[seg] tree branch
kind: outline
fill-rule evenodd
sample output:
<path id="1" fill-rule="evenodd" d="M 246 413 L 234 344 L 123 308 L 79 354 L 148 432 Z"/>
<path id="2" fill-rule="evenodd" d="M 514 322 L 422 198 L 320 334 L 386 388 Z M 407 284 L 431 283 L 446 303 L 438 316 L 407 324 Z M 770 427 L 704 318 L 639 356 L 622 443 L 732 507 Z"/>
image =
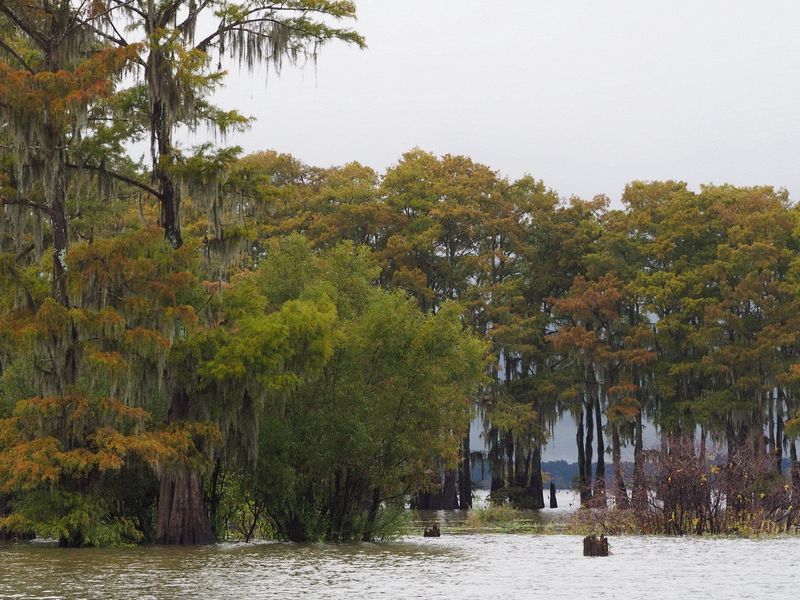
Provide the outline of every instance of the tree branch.
<path id="1" fill-rule="evenodd" d="M 116 8 L 122 8 L 130 11 L 136 14 L 141 18 L 145 20 L 147 19 L 147 13 L 133 5 L 136 0 L 112 0 L 117 4 Z"/>
<path id="2" fill-rule="evenodd" d="M 35 249 L 35 244 L 30 242 L 27 246 L 18 252 L 15 258 L 15 262 L 19 263 L 26 256 Z"/>
<path id="3" fill-rule="evenodd" d="M 151 186 L 145 183 L 120 173 L 108 169 L 104 167 L 88 164 L 79 164 L 67 163 L 66 166 L 71 169 L 80 170 L 90 170 L 102 173 L 120 181 L 139 188 L 159 199 L 163 199 L 163 194 Z"/>
<path id="4" fill-rule="evenodd" d="M 32 69 L 25 61 L 11 46 L 7 44 L 4 40 L 0 39 L 0 48 L 4 49 L 7 53 L 11 55 L 23 68 L 32 74 L 35 72 Z"/>
<path id="5" fill-rule="evenodd" d="M 185 32 L 189 24 L 194 19 L 210 4 L 211 0 L 204 0 L 175 28 L 182 33 L 186 33 Z"/>
<path id="6" fill-rule="evenodd" d="M 49 214 L 51 213 L 50 209 L 48 206 L 25 199 L 21 198 L 11 198 L 0 196 L 0 205 L 10 205 L 25 206 Z"/>
<path id="7" fill-rule="evenodd" d="M 181 0 L 173 0 L 172 2 L 162 9 L 161 17 L 157 20 L 157 28 L 167 28 L 171 21 L 176 16 L 177 12 L 181 5 Z"/>
<path id="8" fill-rule="evenodd" d="M 48 46 L 47 41 L 43 35 L 29 24 L 24 21 L 12 10 L 4 3 L 0 3 L 0 12 L 5 14 L 29 37 L 43 50 L 47 52 Z"/>
<path id="9" fill-rule="evenodd" d="M 249 25 L 271 23 L 275 25 L 280 25 L 298 35 L 298 37 L 302 37 L 304 33 L 303 29 L 296 26 L 289 25 L 288 21 L 284 21 L 277 19 L 264 16 L 255 18 L 244 19 L 230 23 L 224 26 L 221 24 L 219 28 L 210 34 L 200 42 L 196 44 L 195 49 L 205 52 L 207 48 L 222 34 L 239 31 L 254 34 L 260 37 L 269 38 L 269 34 L 263 31 L 259 31 L 246 27 Z M 306 37 L 320 42 L 328 39 L 323 36 L 307 34 Z"/>

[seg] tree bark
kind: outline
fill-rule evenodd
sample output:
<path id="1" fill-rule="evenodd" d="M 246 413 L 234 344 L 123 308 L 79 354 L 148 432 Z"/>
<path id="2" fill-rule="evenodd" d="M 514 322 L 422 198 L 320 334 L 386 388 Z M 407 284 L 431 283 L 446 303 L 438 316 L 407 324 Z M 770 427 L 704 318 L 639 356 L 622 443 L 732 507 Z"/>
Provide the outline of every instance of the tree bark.
<path id="1" fill-rule="evenodd" d="M 175 160 L 175 151 L 172 144 L 172 119 L 168 116 L 171 107 L 167 106 L 168 98 L 163 97 L 164 90 L 169 88 L 165 80 L 169 75 L 163 67 L 165 59 L 160 49 L 153 48 L 150 53 L 146 68 L 146 76 L 148 83 L 150 112 L 151 158 L 153 165 L 153 179 L 160 193 L 160 219 L 167 241 L 174 249 L 182 246 L 182 237 L 180 223 L 180 190 L 170 170 Z"/>
<path id="2" fill-rule="evenodd" d="M 512 485 L 516 487 L 524 488 L 528 486 L 529 482 L 529 470 L 528 465 L 530 457 L 530 452 L 523 452 L 521 448 L 517 447 L 514 454 L 515 466 L 514 479 Z"/>
<path id="3" fill-rule="evenodd" d="M 642 412 L 640 408 L 637 414 L 635 424 L 634 455 L 634 462 L 632 492 L 631 500 L 634 507 L 638 508 L 642 508 L 646 505 L 647 499 L 647 495 L 644 468 L 643 433 Z"/>
<path id="4" fill-rule="evenodd" d="M 579 417 L 576 434 L 576 439 L 578 454 L 578 482 L 581 506 L 584 506 L 588 499 L 585 462 L 584 419 L 584 413 L 582 405 L 579 413 Z"/>
<path id="5" fill-rule="evenodd" d="M 171 469 L 167 469 L 161 474 L 158 508 L 158 518 L 156 532 L 156 542 L 160 544 L 208 544 L 216 541 L 207 508 L 200 475 L 195 469 L 187 466 L 178 466 Z M 189 399 L 184 390 L 178 389 L 173 394 L 167 421 L 173 423 L 186 420 L 189 415 Z"/>
<path id="6" fill-rule="evenodd" d="M 214 534 L 217 539 L 223 538 L 225 534 L 225 525 L 219 523 L 219 509 L 223 494 L 223 488 L 224 476 L 222 472 L 222 461 L 218 458 L 215 462 L 214 468 L 211 476 L 209 497 L 208 502 L 210 520 Z"/>
<path id="7" fill-rule="evenodd" d="M 612 433 L 612 458 L 614 475 L 614 501 L 617 509 L 626 509 L 630 507 L 630 502 L 628 496 L 621 464 L 621 445 L 618 427 L 616 423 L 611 423 Z"/>
<path id="8" fill-rule="evenodd" d="M 768 417 L 768 427 L 767 454 L 773 457 L 776 455 L 776 439 L 775 434 L 776 430 L 775 415 L 775 402 L 771 399 L 771 394 L 767 393 Z"/>
<path id="9" fill-rule="evenodd" d="M 373 540 L 375 536 L 375 526 L 380 505 L 381 499 L 381 495 L 380 488 L 374 487 L 369 511 L 368 514 L 364 532 L 362 537 L 362 541 L 368 542 Z"/>
<path id="10" fill-rule="evenodd" d="M 585 403 L 585 415 L 586 427 L 585 448 L 584 452 L 585 456 L 585 483 L 586 487 L 585 494 L 585 502 L 589 502 L 592 495 L 592 468 L 594 423 L 593 412 L 593 399 L 589 394 L 588 399 Z M 585 503 L 582 496 L 582 504 Z"/>
<path id="11" fill-rule="evenodd" d="M 162 475 L 160 486 L 156 540 L 158 544 L 181 545 L 208 544 L 216 542 L 206 508 L 199 474 L 186 466 Z"/>
<path id="12" fill-rule="evenodd" d="M 53 282 L 52 286 L 54 299 L 62 306 L 69 307 L 67 283 L 68 224 L 65 210 L 66 194 L 66 174 L 63 150 L 59 149 L 56 153 L 57 155 L 50 160 L 52 173 L 48 174 L 53 180 L 45 185 L 51 185 L 49 206 L 53 241 Z"/>
<path id="13" fill-rule="evenodd" d="M 784 397 L 782 391 L 779 393 L 776 408 L 776 417 L 775 450 L 776 469 L 779 474 L 782 474 L 783 450 L 784 425 L 783 414 L 783 405 Z"/>
<path id="14" fill-rule="evenodd" d="M 605 463 L 605 447 L 602 426 L 602 422 L 600 396 L 599 395 L 595 402 L 595 417 L 597 429 L 597 459 L 593 492 L 593 505 L 598 506 L 606 507 Z"/>
<path id="15" fill-rule="evenodd" d="M 727 464 L 731 466 L 736 450 L 736 434 L 730 417 L 727 417 L 726 422 L 725 430 L 727 450 Z"/>
<path id="16" fill-rule="evenodd" d="M 471 457 L 470 440 L 470 434 L 468 430 L 462 442 L 462 451 L 460 459 L 459 486 L 459 509 L 466 510 L 472 507 Z"/>
<path id="17" fill-rule="evenodd" d="M 158 158 L 154 165 L 154 176 L 162 196 L 160 200 L 161 204 L 161 219 L 166 239 L 173 248 L 179 248 L 182 244 L 182 236 L 180 224 L 180 191 L 168 170 L 168 166 L 172 164 L 173 160 L 172 154 L 171 133 L 163 122 L 163 107 L 159 101 L 154 106 L 154 113 L 153 117 L 158 131 L 157 140 Z"/>
<path id="18" fill-rule="evenodd" d="M 530 507 L 537 510 L 545 508 L 541 464 L 541 445 L 537 442 L 533 448 L 531 456 L 531 475 L 529 489 L 532 503 Z"/>
<path id="19" fill-rule="evenodd" d="M 503 470 L 501 450 L 499 446 L 498 434 L 497 430 L 492 429 L 494 443 L 489 451 L 490 466 L 491 472 L 491 481 L 490 494 L 493 494 L 503 487 Z"/>
<path id="20" fill-rule="evenodd" d="M 456 483 L 457 475 L 457 471 L 449 468 L 445 473 L 444 483 L 442 491 L 442 503 L 440 508 L 444 510 L 453 510 L 458 508 L 457 489 Z"/>
<path id="21" fill-rule="evenodd" d="M 504 480 L 504 486 L 512 486 L 514 483 L 514 444 L 513 435 L 509 430 L 504 437 L 504 443 L 506 467 L 506 474 Z"/>
<path id="22" fill-rule="evenodd" d="M 69 307 L 67 283 L 68 226 L 65 206 L 67 194 L 66 153 L 67 142 L 63 127 L 57 124 L 58 119 L 49 113 L 46 117 L 49 122 L 44 128 L 43 141 L 45 153 L 43 158 L 44 176 L 43 186 L 51 223 L 51 232 L 53 239 L 53 275 L 52 290 L 54 298 L 61 306 Z M 63 67 L 56 52 L 46 52 L 43 68 L 46 71 L 59 72 Z M 63 12 L 61 19 L 67 14 Z M 60 26 L 66 26 L 63 22 Z"/>
<path id="23" fill-rule="evenodd" d="M 68 221 L 65 208 L 67 192 L 66 163 L 60 132 L 50 131 L 49 136 L 56 149 L 47 160 L 47 169 L 49 181 L 44 183 L 48 188 L 47 196 L 53 241 L 52 266 L 52 291 L 55 301 L 63 307 L 70 308 L 70 302 L 68 292 L 68 272 L 67 257 L 69 248 Z M 64 394 L 78 379 L 78 336 L 73 324 L 69 324 L 68 339 L 62 340 L 66 347 L 64 353 L 63 364 L 57 365 L 53 374 L 55 386 L 59 394 Z"/>

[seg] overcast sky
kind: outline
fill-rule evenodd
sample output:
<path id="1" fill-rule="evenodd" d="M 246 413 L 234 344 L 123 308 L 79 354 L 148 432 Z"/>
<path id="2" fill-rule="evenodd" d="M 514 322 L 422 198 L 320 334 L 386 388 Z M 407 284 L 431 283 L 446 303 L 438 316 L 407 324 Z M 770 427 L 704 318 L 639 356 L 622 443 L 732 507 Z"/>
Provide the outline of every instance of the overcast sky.
<path id="1" fill-rule="evenodd" d="M 397 161 L 401 153 L 415 146 L 438 153 L 464 153 L 513 178 L 529 172 L 564 196 L 606 194 L 616 199 L 628 180 L 680 178 L 694 187 L 701 183 L 767 184 L 787 188 L 795 199 L 800 195 L 800 3 L 795 0 L 602 0 L 513 0 L 502 2 L 467 0 L 356 0 L 359 18 L 355 27 L 366 36 L 369 48 L 363 51 L 335 45 L 324 48 L 316 67 L 286 68 L 279 77 L 231 75 L 218 101 L 259 119 L 250 132 L 232 139 L 249 151 L 269 148 L 291 153 L 311 164 L 326 166 L 356 160 L 381 170 Z"/>

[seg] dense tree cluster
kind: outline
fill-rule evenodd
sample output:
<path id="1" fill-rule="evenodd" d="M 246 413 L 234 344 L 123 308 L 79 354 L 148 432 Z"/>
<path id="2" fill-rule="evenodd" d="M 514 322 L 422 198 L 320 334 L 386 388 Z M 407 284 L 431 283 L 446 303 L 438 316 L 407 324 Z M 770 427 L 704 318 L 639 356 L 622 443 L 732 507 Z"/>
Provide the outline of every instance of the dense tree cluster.
<path id="1" fill-rule="evenodd" d="M 570 412 L 577 423 L 579 486 L 584 504 L 605 505 L 607 490 L 619 506 L 647 497 L 642 432 L 645 422 L 658 427 L 664 449 L 693 440 L 704 455 L 707 447 L 729 457 L 769 458 L 775 473 L 782 473 L 786 461 L 794 490 L 800 485 L 797 456 L 798 291 L 798 213 L 785 192 L 766 187 L 707 186 L 695 193 L 679 182 L 632 182 L 615 209 L 606 198 L 561 200 L 541 183 L 528 178 L 512 182 L 464 157 L 436 156 L 414 149 L 381 176 L 356 163 L 330 169 L 307 167 L 288 156 L 265 152 L 243 158 L 232 170 L 230 202 L 222 231 L 248 239 L 241 248 L 256 249 L 260 239 L 300 231 L 320 249 L 345 240 L 370 247 L 383 266 L 379 278 L 384 287 L 406 289 L 424 309 L 435 313 L 442 302 L 457 300 L 469 325 L 492 344 L 491 384 L 485 386 L 477 407 L 483 418 L 492 468 L 494 498 L 529 507 L 543 507 L 540 461 L 541 449 L 558 418 Z M 418 507 L 469 507 L 470 494 L 465 475 L 470 453 L 467 439 L 461 451 L 462 469 L 444 470 L 438 494 L 424 493 L 417 498 Z M 620 455 L 626 444 L 636 451 L 632 481 L 624 481 Z M 605 454 L 612 455 L 612 472 L 606 475 Z"/>
<path id="2" fill-rule="evenodd" d="M 16 0 L 0 4 L 0 100 L 2 155 L 0 383 L 0 530 L 56 537 L 67 545 L 119 544 L 151 539 L 164 543 L 203 543 L 227 533 L 233 519 L 246 525 L 246 537 L 261 526 L 289 539 L 373 539 L 412 489 L 425 489 L 439 465 L 457 462 L 457 448 L 484 365 L 484 344 L 464 327 L 456 307 L 426 314 L 407 295 L 378 286 L 376 260 L 366 249 L 344 243 L 319 254 L 300 238 L 266 241 L 244 261 L 239 261 L 240 245 L 224 246 L 220 218 L 236 149 L 209 145 L 184 149 L 174 140 L 181 131 L 203 129 L 224 136 L 247 125 L 248 117 L 213 106 L 207 98 L 225 78 L 224 65 L 245 70 L 315 59 L 322 45 L 334 41 L 364 46 L 362 36 L 342 24 L 356 15 L 352 1 L 305 0 L 232 2 L 225 0 L 45 1 Z M 150 141 L 149 159 L 135 164 L 125 149 L 137 141 Z M 187 237 L 181 230 L 182 217 L 193 229 Z M 182 211 L 183 196 L 193 204 Z"/>
<path id="3" fill-rule="evenodd" d="M 691 457 L 747 484 L 728 495 L 731 508 L 764 509 L 786 485 L 787 506 L 800 506 L 800 469 L 797 453 L 800 365 L 800 278 L 798 213 L 784 192 L 768 188 L 703 187 L 698 193 L 677 182 L 632 182 L 615 209 L 605 197 L 564 200 L 531 176 L 512 181 L 464 156 L 435 156 L 415 148 L 382 174 L 357 163 L 321 169 L 271 150 L 243 157 L 236 147 L 183 148 L 175 141 L 181 131 L 205 129 L 224 135 L 247 126 L 249 118 L 211 105 L 207 97 L 226 77 L 221 64 L 244 69 L 313 57 L 325 42 L 365 43 L 341 22 L 355 15 L 351 1 L 112 0 L 91 2 L 10 0 L 0 8 L 0 532 L 52 536 L 69 545 L 206 542 L 234 533 L 246 538 L 264 534 L 295 540 L 379 538 L 407 503 L 420 508 L 469 508 L 472 502 L 470 423 L 480 418 L 492 468 L 492 500 L 530 508 L 543 508 L 541 453 L 557 421 L 568 413 L 575 417 L 580 494 L 585 505 L 643 506 L 654 493 L 669 507 L 671 474 L 653 484 L 641 435 L 646 422 L 659 428 L 662 472 L 674 473 L 675 456 Z M 634 447 L 634 476 L 625 482 L 620 455 L 624 446 Z M 150 156 L 136 163 L 125 149 L 139 140 L 150 141 Z M 607 446 L 613 473 L 606 475 Z"/>

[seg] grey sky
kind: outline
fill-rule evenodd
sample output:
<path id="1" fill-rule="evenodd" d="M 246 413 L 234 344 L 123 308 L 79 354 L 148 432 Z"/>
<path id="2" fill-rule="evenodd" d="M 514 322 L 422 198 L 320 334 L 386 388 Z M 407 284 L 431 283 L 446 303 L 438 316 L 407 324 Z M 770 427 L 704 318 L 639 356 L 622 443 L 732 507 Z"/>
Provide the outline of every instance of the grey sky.
<path id="1" fill-rule="evenodd" d="M 369 47 L 365 52 L 340 46 L 325 47 L 316 68 L 288 69 L 264 85 L 264 76 L 231 74 L 228 87 L 219 96 L 220 103 L 259 118 L 251 131 L 234 139 L 248 151 L 273 148 L 322 167 L 355 159 L 382 170 L 414 145 L 438 153 L 465 153 L 511 177 L 530 172 L 564 195 L 588 197 L 603 192 L 616 199 L 626 182 L 635 179 L 682 179 L 694 186 L 704 182 L 786 186 L 795 198 L 800 192 L 797 146 L 800 141 L 800 3 L 795 0 L 670 0 L 516 0 L 501 2 L 469 0 L 357 0 L 359 20 L 355 27 L 367 37 Z"/>

